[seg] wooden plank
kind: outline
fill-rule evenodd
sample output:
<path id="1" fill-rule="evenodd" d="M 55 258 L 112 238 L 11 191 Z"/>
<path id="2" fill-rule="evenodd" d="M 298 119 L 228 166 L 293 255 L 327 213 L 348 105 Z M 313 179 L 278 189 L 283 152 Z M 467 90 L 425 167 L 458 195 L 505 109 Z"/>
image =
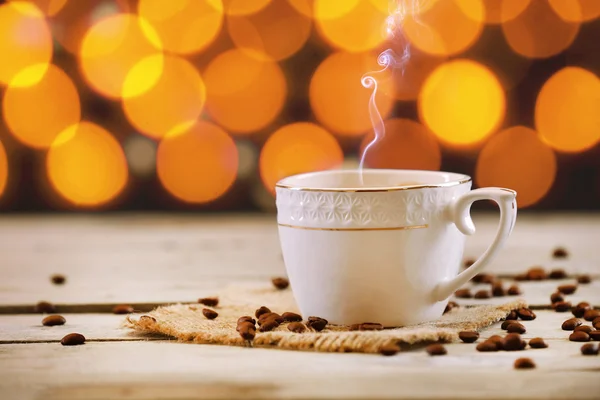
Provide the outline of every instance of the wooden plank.
<path id="1" fill-rule="evenodd" d="M 595 399 L 599 391 L 600 357 L 581 356 L 579 349 L 581 344 L 555 339 L 547 349 L 533 349 L 517 352 L 478 353 L 474 345 L 462 344 L 447 345 L 448 355 L 441 357 L 429 357 L 421 348 L 391 357 L 359 354 L 329 354 L 258 349 L 239 349 L 222 346 L 208 346 L 161 342 L 89 343 L 83 346 L 68 348 L 55 344 L 0 345 L 0 363 L 2 375 L 0 390 L 5 400 L 52 399 L 174 399 L 243 397 L 248 398 L 391 398 L 420 399 L 425 398 L 448 399 Z M 513 361 L 519 357 L 531 357 L 538 364 L 535 370 L 513 370 Z"/>

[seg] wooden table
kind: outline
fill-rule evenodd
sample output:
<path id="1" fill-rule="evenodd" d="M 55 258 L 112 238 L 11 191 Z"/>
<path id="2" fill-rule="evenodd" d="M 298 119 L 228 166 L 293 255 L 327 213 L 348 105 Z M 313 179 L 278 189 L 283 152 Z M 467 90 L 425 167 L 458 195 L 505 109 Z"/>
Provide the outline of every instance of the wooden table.
<path id="1" fill-rule="evenodd" d="M 302 398 L 517 399 L 600 399 L 600 356 L 582 356 L 579 343 L 569 342 L 559 324 L 573 315 L 549 310 L 549 295 L 557 285 L 574 279 L 521 283 L 525 297 L 537 310 L 538 319 L 524 322 L 528 330 L 524 338 L 541 336 L 550 344 L 548 349 L 530 349 L 520 352 L 477 353 L 474 345 L 448 344 L 448 356 L 430 357 L 419 347 L 392 357 L 358 354 L 330 354 L 187 344 L 159 338 L 139 338 L 120 327 L 125 317 L 111 314 L 113 304 L 128 303 L 144 312 L 159 304 L 196 301 L 199 297 L 211 295 L 228 282 L 266 280 L 285 273 L 279 248 L 274 216 L 229 215 L 225 216 L 82 215 L 76 216 L 3 216 L 0 221 L 0 399 L 107 399 Z M 507 278 L 538 264 L 547 268 L 564 267 L 572 276 L 588 272 L 594 279 L 590 285 L 583 285 L 568 299 L 574 302 L 586 300 L 600 307 L 600 215 L 535 215 L 521 215 L 508 245 L 489 270 Z M 480 255 L 494 234 L 497 215 L 477 215 L 478 234 L 468 239 L 466 257 Z M 40 299 L 54 302 L 67 320 L 66 326 L 41 327 L 42 315 L 33 313 L 33 307 Z M 69 332 L 81 332 L 88 339 L 84 346 L 62 347 L 58 341 Z M 530 357 L 538 364 L 535 370 L 513 370 L 513 361 L 519 357 Z M 552 260 L 551 251 L 557 245 L 565 246 L 572 255 L 566 260 Z M 48 277 L 57 272 L 68 278 L 65 285 L 53 285 Z M 502 332 L 497 324 L 481 333 L 483 338 Z M 502 297 L 476 303 L 507 301 Z M 459 300 L 464 304 L 473 304 L 475 300 Z"/>

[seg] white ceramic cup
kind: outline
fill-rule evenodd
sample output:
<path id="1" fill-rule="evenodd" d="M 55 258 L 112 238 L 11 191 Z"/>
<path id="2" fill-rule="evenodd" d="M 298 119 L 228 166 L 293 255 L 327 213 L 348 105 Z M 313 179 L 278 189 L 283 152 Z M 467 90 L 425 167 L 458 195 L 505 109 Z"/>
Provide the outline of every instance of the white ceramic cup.
<path id="1" fill-rule="evenodd" d="M 430 171 L 398 170 L 353 170 L 334 170 L 302 174 L 283 179 L 276 186 L 277 217 L 283 257 L 294 296 L 303 317 L 316 316 L 324 318 L 333 324 L 351 324 L 376 321 L 387 327 L 409 325 L 437 319 L 442 315 L 450 296 L 485 267 L 496 254 L 512 231 L 517 214 L 516 191 L 500 188 L 484 188 L 471 190 L 471 177 L 462 174 Z M 496 237 L 484 254 L 470 267 L 460 273 L 466 235 L 474 234 L 475 228 L 469 212 L 472 203 L 479 200 L 494 200 L 500 208 L 500 221 Z"/>

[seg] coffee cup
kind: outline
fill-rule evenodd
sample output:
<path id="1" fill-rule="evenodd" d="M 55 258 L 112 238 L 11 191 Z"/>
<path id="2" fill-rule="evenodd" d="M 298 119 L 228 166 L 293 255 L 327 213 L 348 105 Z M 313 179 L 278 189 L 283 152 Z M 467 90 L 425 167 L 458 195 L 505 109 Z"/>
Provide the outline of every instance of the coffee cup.
<path id="1" fill-rule="evenodd" d="M 283 258 L 295 300 L 304 318 L 315 316 L 327 319 L 332 324 L 348 325 L 366 322 L 376 322 L 388 327 L 405 326 L 435 320 L 441 317 L 451 294 L 484 269 L 496 255 L 512 231 L 517 216 L 516 191 L 493 187 L 471 190 L 472 180 L 470 176 L 456 173 L 432 171 L 366 169 L 362 170 L 333 170 L 308 173 L 287 177 L 276 184 L 277 219 Z M 478 200 L 491 200 L 499 204 L 500 220 L 495 238 L 480 258 L 461 273 L 461 268 L 466 236 L 476 233 L 470 214 L 471 205 Z"/>

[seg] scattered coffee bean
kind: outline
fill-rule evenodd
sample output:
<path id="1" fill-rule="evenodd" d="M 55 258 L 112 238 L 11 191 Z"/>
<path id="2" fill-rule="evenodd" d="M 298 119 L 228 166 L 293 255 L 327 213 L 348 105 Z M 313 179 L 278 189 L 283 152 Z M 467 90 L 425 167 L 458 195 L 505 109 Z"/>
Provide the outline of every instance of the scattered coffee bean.
<path id="1" fill-rule="evenodd" d="M 445 314 L 452 310 L 452 309 L 457 308 L 459 307 L 458 303 L 457 303 L 453 301 L 449 301 L 445 309 L 443 314 Z"/>
<path id="2" fill-rule="evenodd" d="M 493 283 L 494 279 L 494 276 L 490 274 L 480 273 L 482 274 L 478 274 L 473 277 L 472 280 L 475 283 L 486 283 L 490 284 Z"/>
<path id="3" fill-rule="evenodd" d="M 585 325 L 580 325 L 575 328 L 574 331 L 581 331 L 586 333 L 589 335 L 593 330 L 593 328 L 589 326 Z"/>
<path id="4" fill-rule="evenodd" d="M 272 282 L 275 287 L 276 288 L 280 290 L 286 289 L 289 285 L 289 280 L 286 278 L 281 277 L 277 277 L 272 279 Z"/>
<path id="5" fill-rule="evenodd" d="M 473 259 L 466 259 L 463 264 L 464 269 L 469 267 L 475 263 L 475 260 Z"/>
<path id="6" fill-rule="evenodd" d="M 479 337 L 480 336 L 478 332 L 474 331 L 462 331 L 460 332 L 459 333 L 459 338 L 465 343 L 474 343 Z"/>
<path id="7" fill-rule="evenodd" d="M 532 369 L 536 367 L 535 363 L 529 358 L 518 358 L 514 363 L 514 368 L 517 369 Z"/>
<path id="8" fill-rule="evenodd" d="M 550 298 L 552 304 L 564 301 L 564 298 L 561 292 L 556 292 L 552 294 Z"/>
<path id="9" fill-rule="evenodd" d="M 568 257 L 568 253 L 566 249 L 562 247 L 558 247 L 554 249 L 553 254 L 552 254 L 554 258 L 564 258 Z"/>
<path id="10" fill-rule="evenodd" d="M 364 331 L 379 330 L 383 330 L 383 325 L 382 325 L 378 323 L 364 322 L 366 323 L 359 324 L 359 330 Z"/>
<path id="11" fill-rule="evenodd" d="M 567 275 L 564 269 L 554 269 L 548 274 L 549 279 L 554 279 L 558 280 L 560 279 L 564 279 L 568 276 Z"/>
<path id="12" fill-rule="evenodd" d="M 261 306 L 260 308 L 255 311 L 255 316 L 256 318 L 260 318 L 261 315 L 266 313 L 270 313 L 271 311 L 270 309 L 264 306 Z"/>
<path id="13" fill-rule="evenodd" d="M 379 351 L 382 355 L 387 356 L 391 356 L 396 354 L 400 351 L 400 347 L 397 344 L 393 343 L 389 343 L 387 344 L 382 346 Z"/>
<path id="14" fill-rule="evenodd" d="M 429 355 L 434 356 L 444 355 L 448 354 L 446 348 L 441 344 L 435 343 L 426 347 L 426 349 L 425 349 Z"/>
<path id="15" fill-rule="evenodd" d="M 600 329 L 600 317 L 596 317 L 598 318 L 594 318 L 592 322 L 592 326 L 596 329 Z"/>
<path id="16" fill-rule="evenodd" d="M 522 293 L 518 285 L 512 285 L 508 288 L 507 293 L 510 296 L 520 295 Z"/>
<path id="17" fill-rule="evenodd" d="M 570 301 L 569 303 L 564 301 L 563 302 L 559 302 L 555 303 L 552 305 L 553 309 L 557 312 L 567 312 L 572 309 Z"/>
<path id="18" fill-rule="evenodd" d="M 243 321 L 239 323 L 238 323 L 236 327 L 236 331 L 239 332 L 242 330 L 244 326 L 250 326 L 255 329 L 256 329 L 255 325 L 249 321 Z"/>
<path id="19" fill-rule="evenodd" d="M 299 322 L 293 322 L 287 325 L 288 329 L 288 330 L 293 332 L 296 333 L 301 333 L 305 331 L 306 330 L 306 326 L 303 323 Z"/>
<path id="20" fill-rule="evenodd" d="M 528 280 L 534 281 L 538 281 L 547 279 L 547 274 L 543 268 L 541 267 L 531 267 L 527 272 L 527 276 Z"/>
<path id="21" fill-rule="evenodd" d="M 509 324 L 507 328 L 507 332 L 510 333 L 517 333 L 521 334 L 526 333 L 526 327 L 521 324 L 517 322 L 512 322 L 514 323 Z"/>
<path id="22" fill-rule="evenodd" d="M 129 314 L 134 312 L 133 306 L 122 304 L 121 305 L 117 305 L 113 307 L 113 314 Z"/>
<path id="23" fill-rule="evenodd" d="M 600 330 L 594 330 L 588 333 L 588 336 L 589 334 L 591 340 L 598 341 L 600 341 Z"/>
<path id="24" fill-rule="evenodd" d="M 505 291 L 501 282 L 496 282 L 492 284 L 492 296 L 497 297 L 502 297 L 506 295 Z"/>
<path id="25" fill-rule="evenodd" d="M 211 309 L 207 308 L 203 308 L 202 311 L 203 315 L 208 319 L 211 320 L 215 319 L 218 315 L 219 314 L 215 311 Z"/>
<path id="26" fill-rule="evenodd" d="M 283 317 L 276 313 L 270 312 L 271 313 L 267 313 L 263 314 L 259 317 L 257 322 L 259 326 L 269 320 L 274 320 L 279 324 L 283 323 L 284 321 Z"/>
<path id="27" fill-rule="evenodd" d="M 291 312 L 284 312 L 282 315 L 283 321 L 286 322 L 297 322 L 302 321 L 302 316 L 298 314 Z"/>
<path id="28" fill-rule="evenodd" d="M 476 346 L 476 350 L 480 352 L 494 352 L 498 351 L 498 349 L 496 343 L 492 341 L 488 340 L 485 341 L 480 343 Z"/>
<path id="29" fill-rule="evenodd" d="M 60 285 L 64 284 L 66 281 L 66 277 L 63 275 L 59 274 L 55 274 L 51 276 L 51 280 L 53 284 Z"/>
<path id="30" fill-rule="evenodd" d="M 591 283 L 591 278 L 589 275 L 585 274 L 586 275 L 581 275 L 577 277 L 577 280 L 579 284 L 587 284 Z"/>
<path id="31" fill-rule="evenodd" d="M 526 273 L 522 273 L 514 276 L 514 280 L 517 281 L 524 281 L 528 280 L 528 277 Z"/>
<path id="32" fill-rule="evenodd" d="M 155 323 L 156 321 L 155 317 L 144 315 L 139 318 L 139 322 L 150 323 Z"/>
<path id="33" fill-rule="evenodd" d="M 61 340 L 61 344 L 64 346 L 71 346 L 84 344 L 86 340 L 84 336 L 78 333 L 71 333 L 64 336 Z"/>
<path id="34" fill-rule="evenodd" d="M 503 342 L 503 346 L 502 346 L 505 351 L 518 351 L 523 349 L 524 348 L 522 342 L 522 340 L 520 334 L 516 333 L 509 333 L 504 337 Z"/>
<path id="35" fill-rule="evenodd" d="M 306 325 L 311 328 L 318 332 L 322 331 L 326 326 L 329 322 L 327 320 L 322 318 L 312 316 L 310 317 L 309 317 Z"/>
<path id="36" fill-rule="evenodd" d="M 51 303 L 44 301 L 40 301 L 42 302 L 37 303 L 34 309 L 35 313 L 52 313 L 56 312 L 56 307 Z"/>
<path id="37" fill-rule="evenodd" d="M 581 331 L 576 331 L 578 332 L 574 332 L 569 336 L 569 340 L 571 341 L 580 342 L 586 342 L 590 340 L 590 336 L 586 333 Z"/>
<path id="38" fill-rule="evenodd" d="M 280 324 L 276 319 L 272 318 L 265 320 L 260 326 L 259 331 L 262 332 L 266 332 L 271 331 L 279 326 Z"/>
<path id="39" fill-rule="evenodd" d="M 503 338 L 499 335 L 493 335 L 486 340 L 493 343 L 495 343 L 497 350 L 503 350 Z"/>
<path id="40" fill-rule="evenodd" d="M 590 309 L 584 312 L 583 318 L 587 321 L 593 321 L 597 318 L 600 317 L 600 310 Z"/>
<path id="41" fill-rule="evenodd" d="M 508 326 L 516 321 L 512 320 L 505 320 L 501 325 L 501 329 L 506 330 L 507 330 Z"/>
<path id="42" fill-rule="evenodd" d="M 42 325 L 47 326 L 54 326 L 63 325 L 66 323 L 66 319 L 60 315 L 50 315 L 46 317 L 42 320 Z"/>
<path id="43" fill-rule="evenodd" d="M 536 318 L 536 314 L 531 310 L 527 308 L 521 308 L 517 310 L 517 312 L 518 316 L 523 320 L 533 320 Z"/>
<path id="44" fill-rule="evenodd" d="M 463 289 L 460 289 L 458 290 L 454 293 L 455 297 L 460 298 L 472 298 L 472 295 L 469 289 L 467 288 Z"/>
<path id="45" fill-rule="evenodd" d="M 577 285 L 573 284 L 568 284 L 566 285 L 561 285 L 557 287 L 557 290 L 562 293 L 568 295 L 575 293 L 575 292 L 577 289 Z"/>
<path id="46" fill-rule="evenodd" d="M 202 298 L 198 299 L 198 303 L 202 304 L 209 307 L 215 307 L 217 306 L 219 302 L 219 298 L 217 297 L 208 297 L 206 298 Z"/>
<path id="47" fill-rule="evenodd" d="M 582 318 L 583 317 L 586 310 L 591 309 L 591 307 L 589 303 L 585 302 L 581 302 L 578 304 L 571 310 L 574 316 L 578 318 Z"/>
<path id="48" fill-rule="evenodd" d="M 256 324 L 256 320 L 249 316 L 242 316 L 237 320 L 237 324 L 239 325 L 244 322 L 248 322 L 254 325 Z"/>
<path id="49" fill-rule="evenodd" d="M 574 331 L 576 327 L 581 326 L 582 322 L 576 318 L 571 318 L 564 321 L 561 326 L 562 330 L 569 331 Z"/>
<path id="50" fill-rule="evenodd" d="M 491 298 L 491 295 L 489 291 L 487 290 L 480 290 L 476 292 L 473 297 L 476 299 L 487 299 Z"/>
<path id="51" fill-rule="evenodd" d="M 518 319 L 518 315 L 516 310 L 511 310 L 509 314 L 507 315 L 505 319 L 508 320 L 516 320 Z"/>
<path id="52" fill-rule="evenodd" d="M 580 349 L 582 354 L 585 355 L 598 355 L 600 351 L 599 346 L 593 343 L 589 343 L 582 345 L 581 349 Z"/>
<path id="53" fill-rule="evenodd" d="M 532 339 L 529 342 L 530 347 L 533 348 L 547 348 L 548 346 L 543 339 L 544 338 L 537 337 Z"/>
<path id="54" fill-rule="evenodd" d="M 245 340 L 250 341 L 254 339 L 256 334 L 256 329 L 254 325 L 249 323 L 250 322 L 245 322 L 238 326 L 237 330 L 242 338 Z"/>

